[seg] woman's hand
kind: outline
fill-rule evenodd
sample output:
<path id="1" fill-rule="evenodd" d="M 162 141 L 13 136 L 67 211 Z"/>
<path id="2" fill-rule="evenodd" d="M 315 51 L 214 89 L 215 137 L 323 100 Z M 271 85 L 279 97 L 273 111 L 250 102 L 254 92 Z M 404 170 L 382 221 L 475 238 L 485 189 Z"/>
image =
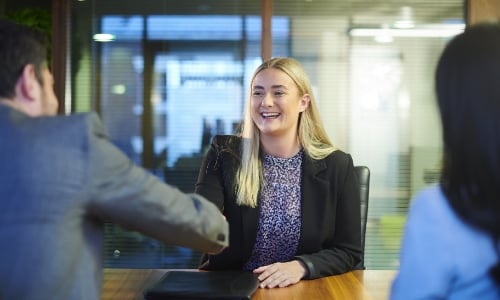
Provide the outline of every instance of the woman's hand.
<path id="1" fill-rule="evenodd" d="M 298 282 L 303 278 L 306 273 L 306 269 L 299 260 L 294 260 L 293 261 L 281 263 L 276 263 L 269 265 L 260 267 L 252 271 L 256 274 L 260 274 L 258 278 L 260 282 L 260 288 L 264 288 L 285 287 L 294 284 Z"/>

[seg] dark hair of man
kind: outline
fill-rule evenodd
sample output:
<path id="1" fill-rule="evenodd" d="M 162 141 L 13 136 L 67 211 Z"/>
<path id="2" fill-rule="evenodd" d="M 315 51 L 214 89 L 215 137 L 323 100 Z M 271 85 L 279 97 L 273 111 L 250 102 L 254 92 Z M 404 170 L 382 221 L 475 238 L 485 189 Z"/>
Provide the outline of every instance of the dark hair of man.
<path id="1" fill-rule="evenodd" d="M 5 20 L 0 20 L 0 97 L 5 98 L 11 98 L 14 94 L 15 85 L 25 66 L 29 64 L 34 64 L 36 76 L 41 84 L 42 82 L 42 69 L 46 63 L 47 55 L 47 39 L 42 33 L 34 29 Z"/>
<path id="2" fill-rule="evenodd" d="M 500 229 L 500 24 L 481 24 L 468 27 L 464 32 L 450 41 L 440 58 L 436 72 L 436 91 L 443 129 L 444 161 L 441 184 L 451 206 L 461 219 L 472 226 L 485 232 L 492 236 L 497 253 L 499 253 Z M 492 277 L 500 286 L 500 262 L 489 271 Z"/>

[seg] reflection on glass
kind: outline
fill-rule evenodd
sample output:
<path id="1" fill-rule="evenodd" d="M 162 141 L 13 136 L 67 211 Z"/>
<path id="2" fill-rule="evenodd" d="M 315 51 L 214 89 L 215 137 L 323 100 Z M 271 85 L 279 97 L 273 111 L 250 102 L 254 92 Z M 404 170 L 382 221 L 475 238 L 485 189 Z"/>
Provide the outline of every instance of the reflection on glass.
<path id="1" fill-rule="evenodd" d="M 246 95 L 243 87 L 254 69 L 260 62 L 260 16 L 235 14 L 225 15 L 172 15 L 155 13 L 150 15 L 103 15 L 99 17 L 97 33 L 114 36 L 113 42 L 95 44 L 94 54 L 99 64 L 94 68 L 99 72 L 98 107 L 112 141 L 137 163 L 142 164 L 147 145 L 151 143 L 153 164 L 150 168 L 158 177 L 186 192 L 192 192 L 204 152 L 215 134 L 231 134 L 239 124 Z M 188 249 L 163 245 L 142 235 L 125 231 L 112 224 L 106 224 L 106 265 L 112 267 L 158 267 L 181 268 L 196 267 L 199 255 Z M 276 42 L 283 55 L 288 55 L 288 17 L 275 17 L 276 26 L 273 30 L 277 37 Z M 144 136 L 144 126 L 151 124 L 150 140 Z M 144 92 L 148 85 L 152 89 L 149 94 Z M 150 69 L 152 74 L 145 74 Z"/>
<path id="2" fill-rule="evenodd" d="M 367 231 L 365 262 L 369 269 L 397 268 L 400 236 L 411 196 L 424 185 L 434 183 L 439 176 L 441 149 L 440 129 L 435 105 L 432 79 L 436 60 L 449 37 L 435 37 L 442 33 L 430 32 L 428 28 L 460 27 L 463 22 L 463 0 L 447 0 L 429 4 L 406 3 L 403 7 L 390 0 L 372 1 L 333 0 L 329 1 L 273 0 L 272 33 L 272 55 L 296 57 L 304 66 L 312 82 L 327 132 L 337 146 L 352 154 L 355 164 L 369 166 L 372 172 Z M 138 163 L 143 163 L 143 155 L 151 147 L 152 172 L 185 191 L 192 191 L 203 153 L 213 134 L 230 134 L 239 123 L 252 71 L 261 61 L 261 19 L 258 0 L 225 0 L 208 2 L 197 0 L 168 1 L 93 0 L 82 2 L 72 2 L 73 46 L 73 103 L 76 111 L 99 110 L 113 142 Z M 140 265 L 128 251 L 144 258 L 144 265 L 176 266 L 175 261 L 184 262 L 192 260 L 185 249 L 172 248 L 113 229 L 111 224 L 107 231 L 107 258 L 113 266 Z M 390 29 L 391 36 L 379 37 L 354 35 L 360 29 Z M 116 38 L 113 42 L 99 43 L 91 40 L 95 33 L 112 34 Z M 152 70 L 151 82 L 146 81 L 145 70 Z M 402 28 L 414 36 L 402 36 Z M 119 250 L 120 255 L 113 257 L 114 250 Z M 144 128 L 151 128 L 144 137 Z M 150 88 L 150 93 L 145 93 L 145 86 Z"/>

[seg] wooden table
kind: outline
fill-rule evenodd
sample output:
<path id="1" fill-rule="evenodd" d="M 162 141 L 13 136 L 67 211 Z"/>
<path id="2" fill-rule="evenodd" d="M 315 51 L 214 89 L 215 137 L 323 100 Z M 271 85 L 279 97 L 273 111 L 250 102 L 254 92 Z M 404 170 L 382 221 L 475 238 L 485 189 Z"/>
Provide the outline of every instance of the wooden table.
<path id="1" fill-rule="evenodd" d="M 368 300 L 384 300 L 388 299 L 391 283 L 396 273 L 396 270 L 366 270 L 362 271 L 353 271 L 345 274 L 327 277 L 314 280 L 304 280 L 296 284 L 286 288 L 264 289 L 259 288 L 253 296 L 251 300 L 280 300 L 284 299 L 297 300 L 327 299 Z M 104 269 L 104 281 L 101 300 L 143 300 L 143 290 L 157 281 L 168 270 L 162 269 Z"/>

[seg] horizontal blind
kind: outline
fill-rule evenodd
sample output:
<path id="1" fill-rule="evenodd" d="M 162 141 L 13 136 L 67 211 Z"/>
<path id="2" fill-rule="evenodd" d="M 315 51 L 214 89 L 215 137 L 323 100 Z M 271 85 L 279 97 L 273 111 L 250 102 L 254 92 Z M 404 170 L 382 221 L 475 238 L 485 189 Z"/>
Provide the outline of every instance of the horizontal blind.
<path id="1" fill-rule="evenodd" d="M 291 17 L 291 54 L 305 65 L 313 83 L 323 119 L 329 135 L 335 144 L 352 155 L 355 165 L 367 165 L 371 171 L 370 191 L 365 250 L 365 264 L 368 269 L 394 269 L 398 267 L 399 249 L 407 212 L 412 197 L 425 186 L 436 182 L 439 177 L 441 158 L 441 132 L 433 90 L 434 69 L 439 55 L 449 37 L 434 37 L 439 30 L 460 28 L 463 23 L 463 1 L 456 0 L 438 1 L 361 1 L 357 0 L 313 1 L 291 1 L 277 0 L 272 13 Z M 366 30 L 379 29 L 378 34 L 358 35 L 359 29 Z M 384 29 L 392 29 L 397 36 L 382 35 Z M 403 26 L 406 26 L 406 36 L 401 34 Z M 434 28 L 427 32 L 418 28 Z"/>
<path id="2" fill-rule="evenodd" d="M 386 29 L 401 26 L 452 26 L 463 22 L 463 0 L 432 0 L 403 1 L 381 0 L 274 0 L 272 26 L 272 56 L 293 56 L 303 64 L 313 84 L 323 120 L 330 138 L 340 148 L 352 154 L 355 165 L 367 165 L 371 171 L 371 183 L 366 240 L 365 262 L 368 269 L 397 269 L 401 235 L 411 197 L 423 187 L 436 181 L 439 176 L 441 150 L 439 121 L 434 102 L 432 78 L 437 57 L 448 39 L 422 36 L 416 37 L 360 36 L 354 34 L 354 29 Z M 187 192 L 193 191 L 198 169 L 209 141 L 214 134 L 231 134 L 239 123 L 251 74 L 260 61 L 261 34 L 260 1 L 220 1 L 182 0 L 174 1 L 92 0 L 72 2 L 72 71 L 75 111 L 95 110 L 99 111 L 114 143 L 138 164 L 142 163 L 143 138 L 142 133 L 144 106 L 143 98 L 144 40 L 154 55 L 151 106 L 151 121 L 154 168 L 149 169 L 153 174 Z M 115 224 L 106 224 L 105 263 L 112 267 L 129 267 L 188 268 L 197 266 L 200 254 L 187 249 L 162 244 L 136 233 L 124 230 Z M 102 44 L 91 39 L 97 33 L 111 33 L 115 41 Z"/>

